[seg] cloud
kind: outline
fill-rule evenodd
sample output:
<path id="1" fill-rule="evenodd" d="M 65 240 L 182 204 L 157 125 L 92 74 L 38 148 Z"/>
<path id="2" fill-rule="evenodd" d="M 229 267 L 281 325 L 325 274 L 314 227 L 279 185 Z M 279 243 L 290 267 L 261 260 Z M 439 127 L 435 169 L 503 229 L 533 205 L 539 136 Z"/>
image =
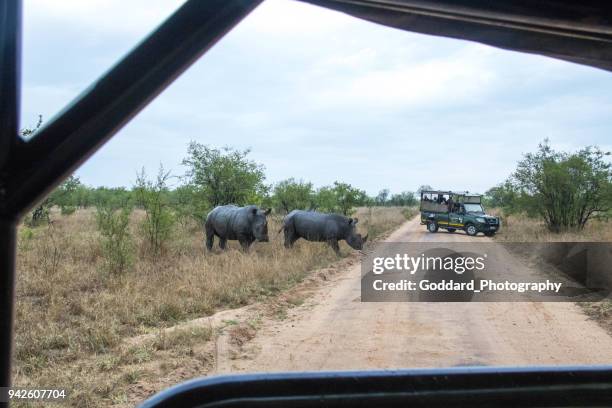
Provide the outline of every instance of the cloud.
<path id="1" fill-rule="evenodd" d="M 37 0 L 28 0 L 25 4 L 25 23 L 29 25 L 50 25 L 58 27 L 62 26 L 82 30 L 86 33 L 94 32 L 98 35 L 108 36 L 110 34 L 114 36 L 121 35 L 141 35 L 153 29 L 182 4 L 186 0 L 132 0 L 128 1 L 118 0 L 63 0 L 59 1 Z"/>
<path id="2" fill-rule="evenodd" d="M 466 54 L 473 54 L 468 51 L 451 57 L 434 59 L 412 64 L 404 64 L 389 68 L 365 70 L 350 77 L 338 78 L 326 88 L 315 94 L 313 103 L 323 108 L 333 106 L 358 104 L 369 109 L 403 109 L 413 106 L 423 109 L 433 106 L 437 107 L 460 103 L 467 103 L 485 93 L 496 77 L 495 73 L 477 58 L 466 58 Z"/>
<path id="3" fill-rule="evenodd" d="M 385 27 L 299 2 L 267 0 L 163 93 L 78 171 L 84 181 L 94 185 L 131 185 L 136 171 L 145 166 L 152 174 L 161 162 L 179 175 L 182 171 L 180 163 L 190 139 L 215 146 L 252 147 L 252 158 L 264 164 L 269 183 L 293 176 L 324 185 L 340 179 L 373 193 L 388 186 L 393 192 L 416 189 L 420 184 L 482 192 L 506 178 L 524 152 L 532 151 L 544 137 L 550 137 L 554 146 L 609 145 L 612 78 L 609 73 L 543 57 L 505 51 L 478 44 L 411 33 Z M 34 122 L 38 113 L 51 115 L 96 78 L 182 2 L 160 1 L 81 1 L 51 2 L 39 0 L 26 3 L 26 37 L 24 89 L 24 123 Z"/>
<path id="4" fill-rule="evenodd" d="M 322 8 L 295 1 L 266 0 L 241 24 L 240 29 L 261 35 L 303 36 L 306 32 L 318 36 L 348 28 L 355 20 L 341 13 L 330 12 Z"/>

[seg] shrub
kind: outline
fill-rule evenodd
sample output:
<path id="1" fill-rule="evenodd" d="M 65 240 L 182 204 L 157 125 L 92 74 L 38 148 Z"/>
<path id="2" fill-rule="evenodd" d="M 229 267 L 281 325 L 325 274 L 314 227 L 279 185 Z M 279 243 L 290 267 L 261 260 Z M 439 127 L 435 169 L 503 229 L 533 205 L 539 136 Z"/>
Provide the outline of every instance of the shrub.
<path id="1" fill-rule="evenodd" d="M 100 233 L 103 253 L 109 272 L 116 274 L 122 273 L 131 266 L 133 259 L 133 245 L 129 230 L 129 219 L 132 208 L 126 205 L 118 210 L 110 206 L 100 204 L 97 208 L 96 218 L 98 229 Z"/>
<path id="2" fill-rule="evenodd" d="M 157 257 L 163 252 L 172 232 L 173 227 L 175 222 L 175 218 L 170 209 L 167 182 L 170 176 L 169 172 L 165 172 L 161 165 L 155 182 L 147 180 L 144 168 L 138 176 L 134 190 L 137 205 L 144 209 L 146 215 L 142 227 L 146 241 L 152 254 Z"/>

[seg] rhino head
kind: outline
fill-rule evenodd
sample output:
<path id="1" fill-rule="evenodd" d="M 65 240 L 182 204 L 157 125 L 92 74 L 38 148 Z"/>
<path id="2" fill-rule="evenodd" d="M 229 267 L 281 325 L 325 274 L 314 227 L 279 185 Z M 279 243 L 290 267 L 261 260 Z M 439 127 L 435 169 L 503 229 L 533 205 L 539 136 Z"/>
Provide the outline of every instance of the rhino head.
<path id="1" fill-rule="evenodd" d="M 271 210 L 272 209 L 262 210 L 256 207 L 250 210 L 251 212 L 249 215 L 251 223 L 252 233 L 256 240 L 260 242 L 269 242 L 267 220 L 266 216 L 270 214 Z"/>
<path id="2" fill-rule="evenodd" d="M 362 237 L 361 234 L 357 233 L 356 226 L 358 222 L 358 218 L 349 218 L 349 224 L 350 230 L 348 235 L 346 241 L 351 248 L 358 250 L 363 250 L 363 245 L 367 242 L 368 236 Z"/>

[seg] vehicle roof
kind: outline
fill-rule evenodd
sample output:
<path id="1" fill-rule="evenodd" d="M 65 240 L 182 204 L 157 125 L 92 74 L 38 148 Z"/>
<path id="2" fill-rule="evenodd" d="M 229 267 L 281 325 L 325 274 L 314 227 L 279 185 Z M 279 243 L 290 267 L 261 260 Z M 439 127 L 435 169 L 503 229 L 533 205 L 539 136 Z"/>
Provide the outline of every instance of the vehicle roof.
<path id="1" fill-rule="evenodd" d="M 435 190 L 425 190 L 420 193 L 423 194 L 431 193 L 438 194 L 461 195 L 464 196 L 482 196 L 482 194 L 472 193 L 467 192 L 469 191 L 455 191 Z"/>

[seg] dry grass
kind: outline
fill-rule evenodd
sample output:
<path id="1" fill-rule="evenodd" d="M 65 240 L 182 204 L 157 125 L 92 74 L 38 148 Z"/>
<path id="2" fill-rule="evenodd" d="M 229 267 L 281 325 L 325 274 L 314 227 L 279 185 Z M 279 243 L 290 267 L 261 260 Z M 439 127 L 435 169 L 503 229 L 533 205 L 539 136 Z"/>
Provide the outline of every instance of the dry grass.
<path id="1" fill-rule="evenodd" d="M 282 235 L 277 235 L 280 219 L 273 216 L 270 221 L 271 243 L 255 243 L 248 253 L 240 251 L 236 242 L 230 242 L 227 252 L 204 253 L 203 233 L 197 223 L 177 227 L 164 256 L 156 260 L 148 258 L 139 234 L 138 221 L 142 219 L 142 213 L 133 213 L 131 227 L 137 250 L 133 267 L 121 276 L 110 275 L 105 269 L 93 210 L 80 210 L 66 217 L 55 213 L 53 225 L 34 228 L 20 227 L 18 246 L 17 302 L 14 383 L 20 386 L 63 386 L 72 389 L 69 405 L 84 407 L 126 403 L 126 388 L 152 375 L 147 366 L 154 362 L 164 371 L 171 371 L 185 359 L 198 362 L 193 369 L 202 370 L 210 364 L 210 356 L 193 345 L 209 341 L 212 332 L 174 332 L 170 336 L 160 329 L 194 318 L 209 315 L 222 309 L 241 306 L 275 294 L 299 282 L 312 270 L 328 265 L 338 258 L 325 244 L 298 241 L 291 251 L 282 246 Z M 357 210 L 360 223 L 357 228 L 363 233 L 369 232 L 372 238 L 401 224 L 407 213 L 400 208 L 375 208 Z M 125 339 L 147 333 L 156 334 L 155 341 L 126 349 L 122 345 Z M 350 253 L 350 249 L 344 243 L 341 247 L 343 256 Z"/>
<path id="2" fill-rule="evenodd" d="M 586 226 L 584 230 L 568 231 L 557 233 L 550 232 L 546 227 L 543 221 L 539 219 L 527 218 L 526 216 L 513 215 L 502 217 L 502 226 L 499 233 L 496 236 L 496 240 L 508 242 L 612 242 L 612 222 L 606 220 L 592 219 Z M 495 214 L 498 211 L 492 210 L 491 213 Z"/>

